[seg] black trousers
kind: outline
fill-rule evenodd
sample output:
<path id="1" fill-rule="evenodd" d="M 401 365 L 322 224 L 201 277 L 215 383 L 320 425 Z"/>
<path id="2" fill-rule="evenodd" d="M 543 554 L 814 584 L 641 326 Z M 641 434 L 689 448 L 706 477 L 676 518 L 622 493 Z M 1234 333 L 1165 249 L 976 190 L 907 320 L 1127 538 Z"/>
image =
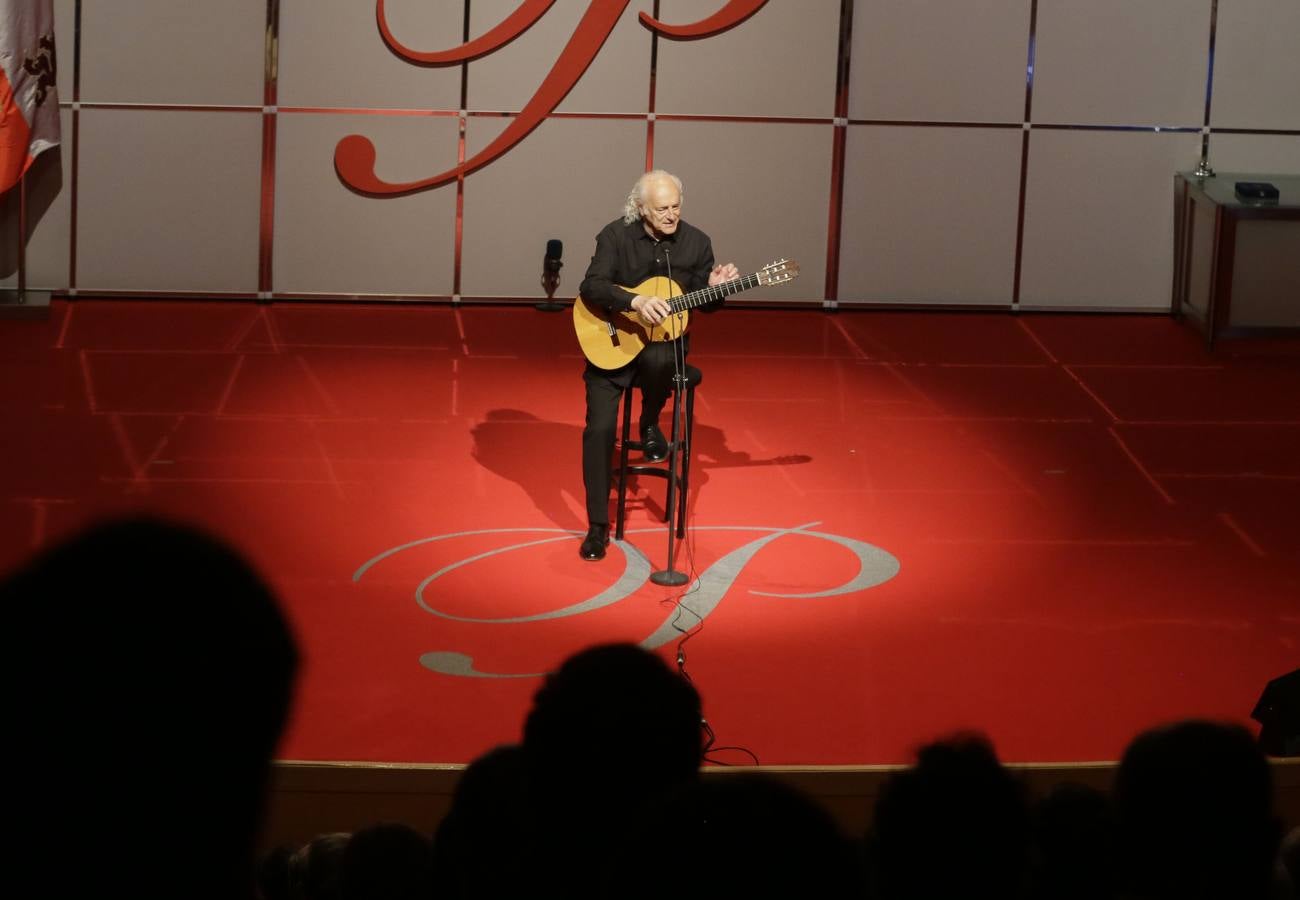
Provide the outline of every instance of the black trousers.
<path id="1" fill-rule="evenodd" d="M 603 370 L 588 363 L 583 375 L 586 386 L 586 422 L 583 434 L 583 476 L 589 525 L 609 524 L 609 499 L 612 471 L 611 458 L 619 425 L 618 413 L 621 396 L 627 386 L 638 380 L 642 390 L 641 425 L 657 424 L 659 416 L 671 393 L 675 353 L 685 353 L 685 340 L 678 342 L 657 342 L 648 345 L 631 364 L 616 370 Z"/>

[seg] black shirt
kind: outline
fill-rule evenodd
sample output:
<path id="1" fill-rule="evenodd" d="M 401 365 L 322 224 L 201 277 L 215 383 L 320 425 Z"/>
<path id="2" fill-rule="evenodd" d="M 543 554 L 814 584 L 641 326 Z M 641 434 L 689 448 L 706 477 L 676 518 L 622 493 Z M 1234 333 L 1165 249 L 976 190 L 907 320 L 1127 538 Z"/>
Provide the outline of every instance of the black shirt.
<path id="1" fill-rule="evenodd" d="M 637 286 L 646 279 L 659 275 L 670 276 L 685 293 L 706 287 L 715 262 L 710 239 L 704 232 L 679 219 L 674 233 L 658 241 L 648 233 L 641 219 L 628 224 L 620 219 L 605 226 L 597 236 L 596 249 L 579 291 L 584 299 L 611 311 L 629 311 L 636 294 L 623 288 Z"/>

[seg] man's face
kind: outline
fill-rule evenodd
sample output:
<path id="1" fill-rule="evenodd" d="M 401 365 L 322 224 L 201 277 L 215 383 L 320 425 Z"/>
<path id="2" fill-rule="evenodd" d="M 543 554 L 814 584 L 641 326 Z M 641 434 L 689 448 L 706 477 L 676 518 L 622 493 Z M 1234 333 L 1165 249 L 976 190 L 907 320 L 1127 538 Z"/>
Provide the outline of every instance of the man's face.
<path id="1" fill-rule="evenodd" d="M 673 181 L 659 180 L 648 185 L 641 208 L 641 214 L 646 225 L 657 235 L 669 235 L 676 231 L 680 218 L 681 200 L 680 193 Z"/>

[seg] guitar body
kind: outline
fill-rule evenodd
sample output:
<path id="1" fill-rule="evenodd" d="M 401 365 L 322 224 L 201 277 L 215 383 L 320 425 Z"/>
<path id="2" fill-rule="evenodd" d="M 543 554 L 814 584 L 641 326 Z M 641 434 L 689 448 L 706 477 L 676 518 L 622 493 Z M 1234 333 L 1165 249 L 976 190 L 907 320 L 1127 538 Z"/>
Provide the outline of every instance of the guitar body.
<path id="1" fill-rule="evenodd" d="M 757 272 L 685 293 L 678 284 L 664 276 L 655 276 L 634 287 L 625 289 L 642 296 L 658 296 L 668 301 L 673 312 L 658 326 L 645 326 L 635 312 L 611 313 L 579 296 L 574 302 L 573 313 L 575 331 L 584 355 L 593 365 L 606 370 L 618 369 L 631 363 L 649 342 L 675 340 L 687 331 L 690 309 L 719 301 L 733 293 L 759 286 L 782 284 L 799 275 L 799 264 L 793 260 L 781 259 L 769 263 Z"/>
<path id="2" fill-rule="evenodd" d="M 599 369 L 614 370 L 630 364 L 646 345 L 651 342 L 674 340 L 686 332 L 690 313 L 684 310 L 670 316 L 657 326 L 644 325 L 635 312 L 611 313 L 579 296 L 574 303 L 573 312 L 575 332 L 586 358 Z M 655 276 L 634 287 L 624 288 L 640 296 L 658 296 L 666 299 L 681 296 L 684 292 L 675 282 L 663 276 Z"/>

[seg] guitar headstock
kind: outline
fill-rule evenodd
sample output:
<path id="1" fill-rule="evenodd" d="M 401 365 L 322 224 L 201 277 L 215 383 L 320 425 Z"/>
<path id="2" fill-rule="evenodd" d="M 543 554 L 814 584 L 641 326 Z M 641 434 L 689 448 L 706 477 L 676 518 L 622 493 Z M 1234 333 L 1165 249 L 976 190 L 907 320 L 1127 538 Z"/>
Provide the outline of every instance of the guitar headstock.
<path id="1" fill-rule="evenodd" d="M 791 260 L 781 259 L 769 263 L 756 273 L 759 285 L 775 285 L 790 281 L 799 276 L 800 268 L 798 262 Z"/>

